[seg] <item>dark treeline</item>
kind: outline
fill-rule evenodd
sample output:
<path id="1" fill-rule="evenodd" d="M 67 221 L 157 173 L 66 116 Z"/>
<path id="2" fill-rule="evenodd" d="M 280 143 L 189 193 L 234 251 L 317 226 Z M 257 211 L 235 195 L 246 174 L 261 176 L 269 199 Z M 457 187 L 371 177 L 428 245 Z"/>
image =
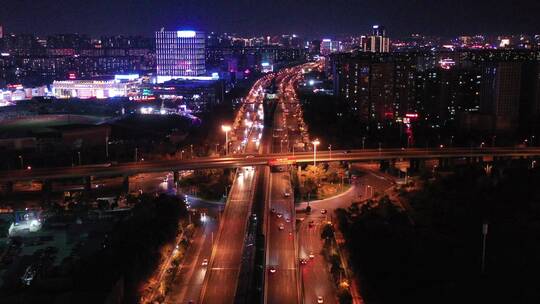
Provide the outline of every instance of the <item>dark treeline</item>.
<path id="1" fill-rule="evenodd" d="M 187 210 L 184 203 L 177 197 L 162 195 L 156 198 L 144 195 L 140 202 L 134 207 L 132 216 L 117 225 L 103 245 L 103 249 L 96 254 L 80 261 L 74 268 L 73 277 L 75 294 L 98 294 L 101 292 L 108 295 L 115 284 L 124 284 L 124 303 L 137 303 L 137 289 L 140 283 L 147 278 L 156 268 L 160 258 L 160 249 L 164 244 L 173 240 L 179 229 L 179 219 L 187 216 Z M 76 303 L 85 303 L 85 298 L 77 298 Z"/>
<path id="2" fill-rule="evenodd" d="M 384 196 L 376 207 L 365 205 L 354 205 L 346 210 L 337 210 L 341 229 L 344 233 L 356 272 L 360 279 L 362 289 L 368 303 L 539 303 L 540 296 L 536 278 L 540 267 L 540 207 L 540 170 L 520 168 L 486 170 L 481 167 L 460 170 L 454 175 L 427 182 L 424 189 L 414 193 L 404 194 L 414 209 L 414 224 Z M 482 240 L 482 223 L 489 223 L 486 244 L 485 272 L 481 272 Z"/>

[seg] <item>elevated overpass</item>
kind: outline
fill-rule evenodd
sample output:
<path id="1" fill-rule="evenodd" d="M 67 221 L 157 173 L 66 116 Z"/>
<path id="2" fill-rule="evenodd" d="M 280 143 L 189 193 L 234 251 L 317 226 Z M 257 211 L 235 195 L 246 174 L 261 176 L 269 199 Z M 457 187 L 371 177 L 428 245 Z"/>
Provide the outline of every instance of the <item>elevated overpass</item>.
<path id="1" fill-rule="evenodd" d="M 74 178 L 118 176 L 128 176 L 143 173 L 175 171 L 214 168 L 235 168 L 249 166 L 266 165 L 270 162 L 307 163 L 315 161 L 313 152 L 295 153 L 242 154 L 223 157 L 204 157 L 187 160 L 158 160 L 113 164 L 90 165 L 71 167 L 35 168 L 28 170 L 20 170 L 0 171 L 0 183 L 35 180 L 40 181 Z M 487 157 L 504 158 L 540 157 L 540 148 L 535 147 L 525 148 L 510 148 L 496 147 L 494 148 L 441 148 L 419 149 L 415 148 L 405 149 L 377 149 L 355 150 L 317 151 L 316 160 L 321 162 L 332 161 L 363 161 L 396 160 L 432 159 L 451 158 L 483 158 Z"/>

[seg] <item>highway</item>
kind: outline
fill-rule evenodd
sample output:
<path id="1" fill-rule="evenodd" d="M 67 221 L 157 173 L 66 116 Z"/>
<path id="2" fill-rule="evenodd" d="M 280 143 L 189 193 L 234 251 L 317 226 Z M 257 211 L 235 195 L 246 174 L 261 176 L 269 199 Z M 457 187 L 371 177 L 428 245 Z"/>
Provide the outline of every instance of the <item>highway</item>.
<path id="1" fill-rule="evenodd" d="M 90 176 L 98 177 L 117 176 L 129 176 L 142 173 L 161 172 L 214 168 L 236 168 L 250 166 L 268 165 L 269 161 L 279 159 L 287 159 L 291 162 L 302 163 L 314 162 L 313 152 L 288 152 L 284 153 L 249 154 L 237 154 L 221 157 L 205 157 L 189 160 L 162 160 L 101 165 L 92 165 L 72 167 L 36 168 L 29 170 L 0 171 L 0 182 L 39 180 L 49 180 L 71 178 L 80 178 Z M 473 157 L 511 157 L 515 158 L 524 157 L 540 157 L 540 148 L 535 147 L 525 148 L 516 148 L 496 147 L 494 148 L 430 148 L 426 149 L 412 148 L 373 149 L 359 150 L 333 150 L 331 154 L 327 151 L 317 151 L 317 161 L 372 161 L 381 160 L 454 158 Z"/>
<path id="2" fill-rule="evenodd" d="M 200 295 L 201 302 L 211 304 L 224 303 L 234 303 L 242 261 L 245 237 L 249 219 L 251 212 L 254 193 L 258 173 L 258 169 L 251 167 L 243 167 L 238 170 L 234 181 L 228 196 L 226 205 L 214 243 L 211 256 L 209 259 L 208 270 L 203 283 Z M 265 77 L 257 81 L 245 100 L 254 103 L 239 111 L 232 128 L 232 139 L 231 150 L 236 150 L 240 153 L 245 152 L 256 154 L 259 150 L 259 141 L 262 136 L 262 117 L 259 105 L 263 102 L 262 88 L 268 84 L 270 77 Z"/>
<path id="3" fill-rule="evenodd" d="M 289 170 L 281 172 L 270 172 L 267 193 L 267 214 L 268 218 L 266 230 L 267 240 L 266 257 L 267 269 L 265 283 L 265 303 L 298 303 L 302 302 L 298 269 L 298 246 L 296 238 L 296 227 L 294 197 Z M 276 77 L 278 90 L 279 101 L 274 117 L 271 145 L 271 151 L 289 151 L 298 143 L 308 139 L 306 130 L 300 110 L 299 102 L 296 96 L 295 89 L 298 82 L 302 77 L 304 68 L 311 68 L 315 65 L 311 63 L 287 69 L 283 71 Z"/>

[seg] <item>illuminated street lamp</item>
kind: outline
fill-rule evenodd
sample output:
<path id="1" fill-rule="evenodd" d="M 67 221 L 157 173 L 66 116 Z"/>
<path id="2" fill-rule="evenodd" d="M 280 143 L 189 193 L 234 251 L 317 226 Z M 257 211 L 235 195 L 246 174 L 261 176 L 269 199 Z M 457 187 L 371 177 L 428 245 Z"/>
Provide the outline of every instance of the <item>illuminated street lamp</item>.
<path id="1" fill-rule="evenodd" d="M 368 191 L 369 189 L 370 198 L 374 197 L 373 196 L 373 187 L 370 185 L 366 185 L 365 192 L 365 197 L 369 196 L 368 195 Z"/>
<path id="2" fill-rule="evenodd" d="M 321 142 L 317 139 L 312 142 L 312 143 L 314 147 L 314 166 L 316 166 L 316 157 L 317 145 L 321 144 L 319 143 Z"/>
<path id="3" fill-rule="evenodd" d="M 329 158 L 331 162 L 332 160 L 332 146 L 330 143 L 329 148 Z"/>
<path id="4" fill-rule="evenodd" d="M 228 138 L 228 132 L 231 131 L 231 126 L 227 125 L 222 125 L 221 127 L 223 132 L 225 132 L 226 138 L 225 144 L 226 146 L 226 155 L 228 155 L 229 146 L 228 143 L 229 143 Z"/>

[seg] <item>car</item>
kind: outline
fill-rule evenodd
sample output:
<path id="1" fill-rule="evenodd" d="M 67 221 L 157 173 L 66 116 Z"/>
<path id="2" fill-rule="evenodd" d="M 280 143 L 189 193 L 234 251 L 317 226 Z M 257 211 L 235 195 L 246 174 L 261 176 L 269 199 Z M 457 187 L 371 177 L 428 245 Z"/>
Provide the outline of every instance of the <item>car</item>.
<path id="1" fill-rule="evenodd" d="M 308 224 L 310 228 L 314 226 L 314 222 L 312 219 Z"/>
<path id="2" fill-rule="evenodd" d="M 284 193 L 284 197 L 290 197 L 291 194 L 287 191 L 285 192 Z"/>
<path id="3" fill-rule="evenodd" d="M 317 303 L 320 304 L 324 303 L 323 297 L 322 296 L 318 296 L 317 299 Z"/>
<path id="4" fill-rule="evenodd" d="M 277 213 L 277 217 L 280 218 L 284 215 L 281 213 Z"/>
<path id="5" fill-rule="evenodd" d="M 276 213 L 276 209 L 275 208 L 271 208 L 271 213 Z"/>
<path id="6" fill-rule="evenodd" d="M 279 230 L 284 230 L 284 225 L 282 224 L 279 225 Z"/>
<path id="7" fill-rule="evenodd" d="M 290 218 L 286 217 L 288 218 L 285 218 L 285 221 L 288 223 L 290 223 Z"/>
<path id="8" fill-rule="evenodd" d="M 208 264 L 208 259 L 205 258 L 205 260 L 204 258 L 201 264 L 203 266 L 207 266 Z"/>
<path id="9" fill-rule="evenodd" d="M 277 271 L 275 267 L 274 266 L 270 266 L 269 268 L 269 272 L 272 274 L 276 272 Z"/>
<path id="10" fill-rule="evenodd" d="M 315 256 L 313 252 L 310 252 L 308 256 L 309 256 L 310 259 L 314 259 Z"/>
<path id="11" fill-rule="evenodd" d="M 326 214 L 327 212 L 327 210 L 325 209 L 321 209 L 320 213 L 321 211 L 321 214 Z"/>
<path id="12" fill-rule="evenodd" d="M 306 265 L 307 264 L 307 260 L 305 258 L 301 258 L 300 260 L 300 264 L 302 265 Z"/>

